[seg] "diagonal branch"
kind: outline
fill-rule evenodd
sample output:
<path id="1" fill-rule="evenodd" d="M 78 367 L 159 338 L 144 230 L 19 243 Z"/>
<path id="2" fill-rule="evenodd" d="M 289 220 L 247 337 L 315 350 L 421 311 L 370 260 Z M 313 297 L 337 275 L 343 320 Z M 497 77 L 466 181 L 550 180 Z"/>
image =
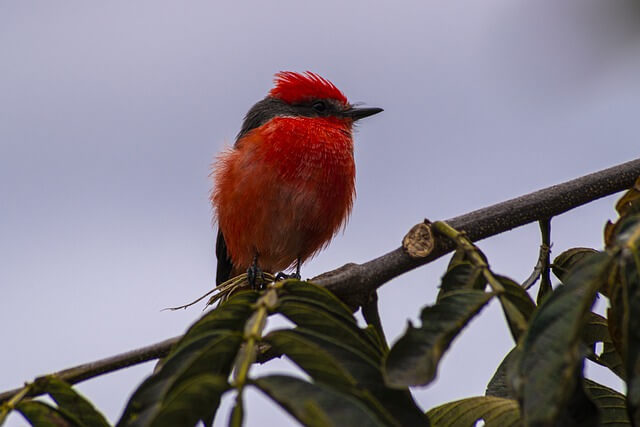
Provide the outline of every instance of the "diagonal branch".
<path id="1" fill-rule="evenodd" d="M 470 240 L 477 241 L 541 219 L 550 218 L 587 203 L 631 187 L 640 173 L 640 158 L 632 161 L 550 187 L 485 208 L 447 220 L 448 225 L 465 232 Z M 437 239 L 435 248 L 427 257 L 416 259 L 408 255 L 402 247 L 362 264 L 347 264 L 342 267 L 313 278 L 313 282 L 330 290 L 351 307 L 357 308 L 367 302 L 371 293 L 395 277 L 441 257 L 453 249 L 453 245 L 445 239 Z M 150 346 L 64 370 L 54 374 L 69 383 L 73 384 L 106 373 L 161 357 L 167 354 L 172 346 L 180 337 L 175 337 Z M 21 389 L 17 389 L 0 393 L 0 403 L 4 402 Z"/>
<path id="2" fill-rule="evenodd" d="M 640 158 L 613 167 L 478 210 L 445 221 L 455 229 L 466 232 L 471 241 L 478 241 L 529 223 L 561 214 L 584 204 L 629 188 L 640 175 Z M 348 264 L 340 268 L 323 274 L 311 280 L 315 283 L 326 287 L 347 304 L 355 308 L 367 300 L 369 294 L 390 280 L 406 272 L 433 261 L 451 251 L 454 246 L 449 242 L 441 239 L 436 241 L 436 246 L 429 256 L 418 259 L 410 257 L 401 247 L 363 264 Z"/>

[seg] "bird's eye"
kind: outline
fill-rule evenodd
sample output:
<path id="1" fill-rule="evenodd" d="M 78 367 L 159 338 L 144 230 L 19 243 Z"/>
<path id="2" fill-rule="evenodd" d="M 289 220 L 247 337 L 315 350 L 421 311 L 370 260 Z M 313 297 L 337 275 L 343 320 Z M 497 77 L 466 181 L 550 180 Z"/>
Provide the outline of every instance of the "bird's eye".
<path id="1" fill-rule="evenodd" d="M 312 108 L 316 111 L 318 112 L 322 112 L 326 111 L 327 107 L 325 102 L 323 101 L 317 101 L 312 104 Z"/>

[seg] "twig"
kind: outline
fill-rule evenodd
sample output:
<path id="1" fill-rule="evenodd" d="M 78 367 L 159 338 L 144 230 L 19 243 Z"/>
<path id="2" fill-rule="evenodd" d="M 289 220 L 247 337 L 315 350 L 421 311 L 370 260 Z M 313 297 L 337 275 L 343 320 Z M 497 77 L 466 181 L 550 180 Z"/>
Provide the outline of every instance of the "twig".
<path id="1" fill-rule="evenodd" d="M 542 265 L 540 276 L 541 276 L 541 281 L 537 297 L 537 304 L 541 303 L 545 296 L 552 291 L 550 271 L 550 265 L 551 229 L 551 219 L 549 218 L 540 221 L 540 228 L 542 237 L 541 254 L 544 252 L 545 256 L 541 259 Z"/>
<path id="2" fill-rule="evenodd" d="M 56 372 L 53 375 L 70 384 L 74 384 L 103 374 L 113 372 L 123 368 L 132 366 L 163 357 L 168 354 L 173 345 L 182 337 L 177 336 L 152 345 L 92 362 L 76 366 L 71 368 Z M 21 388 L 0 393 L 0 403 L 9 399 L 14 395 L 22 390 Z M 26 396 L 34 396 L 30 391 Z"/>
<path id="3" fill-rule="evenodd" d="M 531 274 L 521 285 L 526 290 L 532 288 L 546 268 L 547 273 L 550 266 L 550 261 L 549 259 L 551 246 L 550 241 L 550 217 L 539 221 L 540 228 L 542 236 L 542 242 L 540 246 L 539 255 L 537 262 Z M 547 275 L 548 283 L 550 289 L 550 276 Z"/>
<path id="4" fill-rule="evenodd" d="M 592 201 L 615 193 L 631 187 L 640 173 L 640 158 L 632 161 L 554 186 L 463 215 L 446 221 L 450 225 L 456 229 L 465 232 L 470 241 L 477 241 L 544 218 L 550 218 Z M 437 239 L 436 246 L 429 256 L 419 259 L 410 257 L 401 247 L 363 264 L 349 264 L 316 277 L 313 282 L 330 290 L 343 301 L 353 308 L 367 303 L 370 293 L 397 276 L 430 262 L 446 254 L 454 248 L 454 244 L 444 239 Z M 153 345 L 94 362 L 78 366 L 56 373 L 58 377 L 72 384 L 106 373 L 161 357 L 167 354 L 180 337 L 175 337 Z M 15 389 L 0 394 L 0 403 L 6 401 L 22 389 Z"/>

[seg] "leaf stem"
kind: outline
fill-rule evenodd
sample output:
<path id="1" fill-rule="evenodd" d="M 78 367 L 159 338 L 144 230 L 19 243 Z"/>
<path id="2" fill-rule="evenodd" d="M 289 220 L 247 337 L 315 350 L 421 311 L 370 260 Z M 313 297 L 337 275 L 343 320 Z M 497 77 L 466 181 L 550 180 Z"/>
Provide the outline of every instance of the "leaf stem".
<path id="1" fill-rule="evenodd" d="M 243 406 L 242 402 L 244 387 L 247 381 L 249 369 L 255 360 L 257 351 L 257 346 L 262 336 L 262 332 L 266 324 L 266 321 L 270 311 L 276 306 L 278 297 L 277 286 L 272 286 L 256 301 L 256 310 L 246 323 L 244 333 L 244 344 L 237 356 L 236 361 L 236 366 L 233 386 L 237 389 L 236 402 L 236 407 L 234 410 L 233 425 L 241 425 L 242 420 Z"/>
<path id="2" fill-rule="evenodd" d="M 459 250 L 464 251 L 468 256 L 470 261 L 477 267 L 482 269 L 483 275 L 495 293 L 504 293 L 504 288 L 500 282 L 498 281 L 490 270 L 487 263 L 481 255 L 479 250 L 466 236 L 464 232 L 461 232 L 455 229 L 443 221 L 437 221 L 432 224 L 433 230 L 449 238 L 454 241 Z"/>

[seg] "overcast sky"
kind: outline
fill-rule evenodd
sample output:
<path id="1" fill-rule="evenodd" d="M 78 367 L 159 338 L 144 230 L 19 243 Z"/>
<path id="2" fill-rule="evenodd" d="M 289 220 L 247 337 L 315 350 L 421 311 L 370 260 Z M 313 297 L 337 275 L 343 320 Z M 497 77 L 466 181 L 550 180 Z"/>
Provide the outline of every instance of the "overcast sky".
<path id="1" fill-rule="evenodd" d="M 0 390 L 13 388 L 40 375 L 149 344 L 182 333 L 201 313 L 200 306 L 181 312 L 160 312 L 162 308 L 185 303 L 209 290 L 215 282 L 214 232 L 208 200 L 210 164 L 217 152 L 232 143 L 246 111 L 270 89 L 274 72 L 312 70 L 333 81 L 352 101 L 385 108 L 384 113 L 362 121 L 356 136 L 357 200 L 347 230 L 302 270 L 307 278 L 350 262 L 363 262 L 396 248 L 407 230 L 422 219 L 445 219 L 638 157 L 638 112 L 640 108 L 640 16 L 636 1 L 563 0 L 523 0 L 379 2 L 365 1 L 281 2 L 240 2 L 184 1 L 38 2 L 0 1 L 0 319 L 3 347 L 0 357 Z M 498 305 L 494 302 L 456 341 L 442 363 L 437 381 L 415 393 L 424 410 L 450 400 L 480 394 L 512 342 Z M 446 258 L 398 278 L 381 288 L 381 314 L 388 337 L 394 341 L 425 304 L 433 303 Z M 616 195 L 553 219 L 554 254 L 573 246 L 602 247 L 602 225 L 614 215 Z M 481 242 L 494 270 L 520 281 L 528 276 L 537 259 L 538 228 L 530 226 Z M 117 420 L 130 392 L 151 371 L 151 363 L 85 382 L 78 387 L 113 421 Z M 255 392 L 248 394 L 247 426 L 294 424 L 291 418 Z M 290 370 L 282 360 L 253 373 Z M 620 384 L 590 367 L 589 374 L 620 389 Z M 215 425 L 226 425 L 229 405 L 226 398 Z M 7 425 L 23 425 L 23 419 L 13 414 Z"/>

